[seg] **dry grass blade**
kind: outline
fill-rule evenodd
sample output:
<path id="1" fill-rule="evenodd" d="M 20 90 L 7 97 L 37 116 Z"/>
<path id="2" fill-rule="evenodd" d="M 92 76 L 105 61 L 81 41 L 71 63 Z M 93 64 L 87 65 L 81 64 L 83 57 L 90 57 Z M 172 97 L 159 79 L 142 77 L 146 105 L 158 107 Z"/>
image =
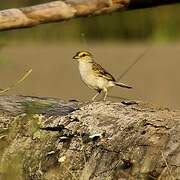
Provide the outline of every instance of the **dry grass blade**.
<path id="1" fill-rule="evenodd" d="M 160 175 L 157 180 L 163 180 L 163 176 L 167 169 L 167 167 L 165 167 L 162 171 Z"/>
<path id="2" fill-rule="evenodd" d="M 29 70 L 17 81 L 10 86 L 5 89 L 1 90 L 0 91 L 0 95 L 7 92 L 12 89 L 19 85 L 21 83 L 31 74 L 32 70 L 31 68 L 30 70 Z"/>
<path id="3" fill-rule="evenodd" d="M 87 40 L 84 33 L 79 34 L 81 35 L 83 46 L 86 48 L 84 49 L 88 49 L 88 45 Z"/>
<path id="4" fill-rule="evenodd" d="M 137 64 L 140 59 L 141 61 L 141 59 L 145 54 L 147 51 L 146 49 L 142 54 L 139 55 L 141 56 L 136 57 L 138 58 L 134 60 L 136 61 L 132 61 L 134 62 L 121 74 L 117 79 L 117 83 L 118 82 L 122 79 L 123 76 L 124 78 L 124 74 L 125 76 L 127 72 L 128 73 L 130 69 L 134 67 L 134 65 L 136 65 Z"/>
<path id="5" fill-rule="evenodd" d="M 174 180 L 175 179 L 172 174 L 171 170 L 166 160 L 162 151 L 161 150 L 161 154 L 164 161 L 166 165 L 167 171 L 168 169 L 170 176 L 171 174 L 172 180 Z M 160 177 L 162 176 L 161 174 Z M 164 174 L 164 171 L 163 172 Z M 159 179 L 159 178 L 158 177 L 158 179 Z"/>

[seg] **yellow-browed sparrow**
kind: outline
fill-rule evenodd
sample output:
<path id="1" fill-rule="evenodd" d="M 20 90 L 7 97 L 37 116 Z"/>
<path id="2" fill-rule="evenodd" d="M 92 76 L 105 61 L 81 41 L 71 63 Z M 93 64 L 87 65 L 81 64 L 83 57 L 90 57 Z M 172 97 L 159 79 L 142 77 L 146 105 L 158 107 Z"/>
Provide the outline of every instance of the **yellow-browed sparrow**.
<path id="1" fill-rule="evenodd" d="M 76 53 L 76 54 L 73 58 L 73 59 L 78 61 L 79 63 L 79 69 L 81 76 L 82 79 L 85 83 L 89 87 L 97 91 L 98 93 L 91 99 L 94 100 L 101 92 L 102 90 L 105 94 L 104 96 L 104 100 L 106 99 L 107 95 L 108 89 L 114 86 L 119 86 L 125 88 L 133 88 L 123 83 L 116 82 L 115 78 L 103 68 L 98 64 L 94 61 L 92 54 L 86 51 L 80 51 Z"/>

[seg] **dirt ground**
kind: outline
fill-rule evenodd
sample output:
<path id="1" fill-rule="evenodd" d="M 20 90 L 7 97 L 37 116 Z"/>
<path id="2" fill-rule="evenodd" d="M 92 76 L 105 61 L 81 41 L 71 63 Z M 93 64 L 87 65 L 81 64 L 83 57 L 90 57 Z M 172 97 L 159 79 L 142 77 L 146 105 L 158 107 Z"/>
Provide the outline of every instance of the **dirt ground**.
<path id="1" fill-rule="evenodd" d="M 146 101 L 156 105 L 165 106 L 172 108 L 179 108 L 180 104 L 180 73 L 179 69 L 180 65 L 180 44 L 170 44 L 172 45 L 158 44 L 153 45 L 145 44 L 130 44 L 106 43 L 89 43 L 88 46 L 77 44 L 36 44 L 26 43 L 25 45 L 15 44 L 6 46 L 0 52 L 0 76 L 1 88 L 5 88 L 15 81 L 27 70 L 31 68 L 33 69 L 31 76 L 24 82 L 8 93 L 11 94 L 16 94 L 38 96 L 58 97 L 67 100 L 73 99 L 82 100 L 88 100 L 93 96 L 95 92 L 86 87 L 81 81 L 77 66 L 77 62 L 73 62 L 72 57 L 78 50 L 88 50 L 92 52 L 96 60 L 117 78 L 140 54 L 147 50 L 144 57 L 123 77 L 121 81 L 135 87 L 131 90 L 122 89 L 117 87 L 112 89 L 109 94 L 110 95 L 109 99 L 117 102 L 120 98 L 135 99 Z"/>

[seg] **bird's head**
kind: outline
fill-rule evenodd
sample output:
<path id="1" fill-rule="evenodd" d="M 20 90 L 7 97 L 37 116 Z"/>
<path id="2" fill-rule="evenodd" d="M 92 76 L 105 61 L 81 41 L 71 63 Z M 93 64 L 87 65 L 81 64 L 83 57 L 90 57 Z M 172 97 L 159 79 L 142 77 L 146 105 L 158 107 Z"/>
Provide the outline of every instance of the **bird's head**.
<path id="1" fill-rule="evenodd" d="M 80 62 L 93 62 L 93 57 L 91 53 L 87 51 L 80 51 L 76 53 L 74 57 L 73 55 L 73 60 L 76 60 Z"/>

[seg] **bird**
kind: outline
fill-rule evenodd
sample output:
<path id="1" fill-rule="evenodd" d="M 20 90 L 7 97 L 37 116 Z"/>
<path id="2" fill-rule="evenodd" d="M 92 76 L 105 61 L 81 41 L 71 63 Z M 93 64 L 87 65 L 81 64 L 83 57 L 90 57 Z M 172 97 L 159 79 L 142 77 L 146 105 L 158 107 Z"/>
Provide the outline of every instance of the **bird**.
<path id="1" fill-rule="evenodd" d="M 117 82 L 113 76 L 99 64 L 95 62 L 93 55 L 90 52 L 86 51 L 79 51 L 73 56 L 73 60 L 74 60 L 78 61 L 79 65 L 79 70 L 81 77 L 81 78 L 86 85 L 90 88 L 97 91 L 97 93 L 92 97 L 92 101 L 94 101 L 98 95 L 102 92 L 104 93 L 104 97 L 103 100 L 105 101 L 107 97 L 109 89 L 115 86 L 119 86 L 119 87 L 131 89 L 132 87 L 127 85 L 123 83 Z"/>

